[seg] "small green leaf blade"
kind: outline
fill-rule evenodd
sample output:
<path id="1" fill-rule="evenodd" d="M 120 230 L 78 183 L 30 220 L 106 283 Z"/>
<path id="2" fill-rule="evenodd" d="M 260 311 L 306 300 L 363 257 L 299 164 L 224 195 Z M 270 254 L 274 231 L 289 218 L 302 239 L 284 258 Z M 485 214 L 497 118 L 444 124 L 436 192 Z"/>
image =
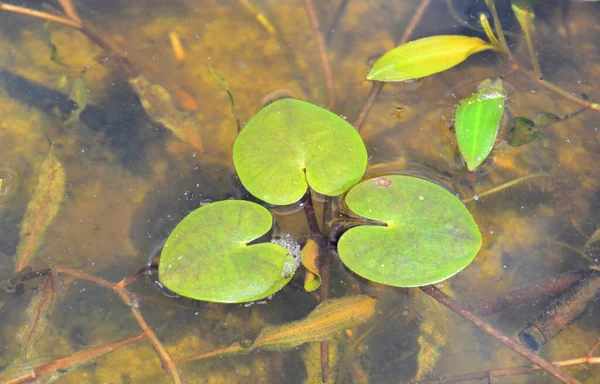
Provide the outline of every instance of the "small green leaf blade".
<path id="1" fill-rule="evenodd" d="M 460 151 L 467 164 L 468 170 L 473 171 L 483 163 L 493 148 L 500 122 L 504 111 L 505 95 L 500 78 L 493 81 L 488 79 L 479 84 L 478 91 L 469 97 L 462 100 L 457 108 L 455 118 L 455 124 L 457 140 Z"/>
<path id="2" fill-rule="evenodd" d="M 399 175 L 389 175 L 363 181 L 351 189 L 346 196 L 345 203 L 357 215 L 381 222 L 387 226 L 377 226 L 365 225 L 352 228 L 342 235 L 338 244 L 338 252 L 344 264 L 353 271 L 366 279 L 388 285 L 400 287 L 414 287 L 435 283 L 449 278 L 470 264 L 480 249 L 482 242 L 481 234 L 475 221 L 462 202 L 443 188 L 425 180 L 414 177 Z"/>
<path id="3" fill-rule="evenodd" d="M 198 300 L 227 303 L 235 303 L 252 301 L 264 298 L 276 292 L 288 283 L 294 273 L 290 272 L 290 263 L 294 263 L 293 257 L 288 254 L 285 248 L 273 243 L 246 244 L 268 232 L 272 225 L 272 217 L 268 210 L 258 204 L 246 201 L 226 200 L 205 205 L 192 212 L 179 223 L 170 235 L 163 248 L 159 265 L 159 280 L 168 288 L 181 295 Z"/>
<path id="4" fill-rule="evenodd" d="M 367 159 L 366 149 L 360 135 L 350 124 L 340 117 L 324 109 L 309 103 L 292 99 L 283 99 L 270 104 L 257 113 L 238 135 L 233 147 L 233 161 L 240 180 L 247 190 L 260 199 L 274 205 L 287 205 L 296 202 L 305 194 L 308 185 L 317 192 L 330 196 L 336 196 L 345 192 L 361 179 L 366 169 Z"/>
<path id="5" fill-rule="evenodd" d="M 496 48 L 480 38 L 457 35 L 439 35 L 415 40 L 399 46 L 387 52 L 377 60 L 367 76 L 367 80 L 389 82 L 397 82 L 421 78 L 447 70 L 461 63 L 471 55 L 484 50 Z"/>

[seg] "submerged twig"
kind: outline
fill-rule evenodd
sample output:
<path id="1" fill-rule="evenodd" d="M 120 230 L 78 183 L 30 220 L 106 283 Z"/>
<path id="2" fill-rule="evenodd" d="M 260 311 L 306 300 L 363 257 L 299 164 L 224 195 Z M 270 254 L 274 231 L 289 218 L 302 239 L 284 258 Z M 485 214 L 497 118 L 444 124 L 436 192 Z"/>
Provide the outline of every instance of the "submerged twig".
<path id="1" fill-rule="evenodd" d="M 163 369 L 165 369 L 174 383 L 178 384 L 182 383 L 181 377 L 178 370 L 175 362 L 170 356 L 154 332 L 150 329 L 138 308 L 138 302 L 131 299 L 129 292 L 124 287 L 126 279 L 120 282 L 115 284 L 100 278 L 96 277 L 64 267 L 55 267 L 53 270 L 76 278 L 86 280 L 114 291 L 119 295 L 126 305 L 128 305 L 133 315 L 149 340 L 162 363 Z"/>
<path id="2" fill-rule="evenodd" d="M 383 88 L 385 83 L 377 81 L 374 81 L 371 89 L 363 106 L 359 115 L 353 125 L 359 132 L 371 109 L 377 97 Z M 397 44 L 397 45 L 401 45 L 407 42 L 416 27 L 421 19 L 424 12 L 431 0 L 421 0 L 420 4 L 415 11 L 415 13 Z"/>
<path id="3" fill-rule="evenodd" d="M 497 340 L 504 344 L 515 352 L 526 358 L 554 377 L 564 383 L 571 384 L 576 384 L 579 382 L 574 379 L 540 356 L 529 350 L 522 345 L 514 341 L 506 336 L 490 324 L 466 309 L 433 285 L 421 287 L 421 290 L 429 295 L 463 318 L 471 322 Z"/>
<path id="4" fill-rule="evenodd" d="M 144 333 L 139 334 L 123 339 L 111 342 L 103 345 L 78 352 L 70 356 L 50 361 L 18 368 L 18 371 L 10 370 L 6 370 L 3 375 L 9 375 L 9 377 L 0 376 L 0 381 L 4 384 L 22 384 L 36 382 L 42 382 L 42 380 L 53 373 L 64 374 L 71 372 L 76 366 L 88 363 L 100 356 L 108 353 L 146 337 Z"/>
<path id="5" fill-rule="evenodd" d="M 325 40 L 327 44 L 330 44 L 333 35 L 336 31 L 345 12 L 349 3 L 349 0 L 341 0 L 334 14 L 333 20 L 331 22 L 325 34 Z"/>
<path id="6" fill-rule="evenodd" d="M 0 2 L 0 9 L 10 12 L 17 13 L 38 18 L 41 19 L 55 22 L 75 28 L 80 29 L 82 25 L 81 22 L 67 18 L 50 14 L 43 12 L 34 10 L 27 8 Z"/>
<path id="7" fill-rule="evenodd" d="M 302 201 L 304 211 L 308 224 L 310 232 L 310 237 L 317 243 L 320 250 L 317 264 L 320 265 L 319 272 L 321 276 L 320 295 L 320 301 L 322 302 L 328 298 L 329 282 L 329 266 L 328 253 L 322 248 L 323 236 L 319 227 L 317 218 L 316 217 L 311 195 L 311 190 L 309 189 L 304 197 Z M 326 384 L 329 373 L 329 345 L 327 340 L 323 340 L 320 345 L 321 361 L 321 366 L 322 380 Z"/>
<path id="8" fill-rule="evenodd" d="M 328 97 L 328 109 L 332 109 L 335 104 L 335 86 L 327 53 L 327 50 L 323 36 L 313 4 L 312 0 L 304 0 L 305 9 L 310 21 L 317 43 L 318 48 L 323 71 L 325 78 Z"/>
<path id="9" fill-rule="evenodd" d="M 473 197 L 462 199 L 462 203 L 468 203 L 501 191 L 528 180 L 541 177 L 548 177 L 553 176 L 549 173 L 538 173 L 519 178 L 503 184 L 499 186 L 495 187 L 483 192 L 475 194 Z"/>

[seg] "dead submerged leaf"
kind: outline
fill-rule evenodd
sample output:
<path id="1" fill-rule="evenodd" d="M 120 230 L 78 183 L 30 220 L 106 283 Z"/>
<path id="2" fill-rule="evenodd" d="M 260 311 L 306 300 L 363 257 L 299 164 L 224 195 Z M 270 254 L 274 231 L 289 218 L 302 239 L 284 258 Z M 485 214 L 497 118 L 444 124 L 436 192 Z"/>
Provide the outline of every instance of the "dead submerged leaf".
<path id="1" fill-rule="evenodd" d="M 170 94 L 166 89 L 159 85 L 150 82 L 145 76 L 141 75 L 135 78 L 130 78 L 128 82 L 140 98 L 141 103 L 148 116 L 154 121 L 162 125 L 173 133 L 181 140 L 189 144 L 201 152 L 205 153 L 203 142 L 192 117 L 188 114 L 178 110 L 174 107 L 174 103 Z"/>
<path id="2" fill-rule="evenodd" d="M 49 152 L 40 169 L 38 180 L 32 199 L 29 201 L 21 227 L 20 234 L 20 241 L 17 250 L 15 269 L 15 274 L 21 272 L 24 268 L 28 266 L 35 253 L 41 244 L 45 235 L 47 229 L 57 214 L 64 195 L 65 187 L 65 172 L 63 167 L 54 154 L 54 147 L 51 147 Z"/>
<path id="3" fill-rule="evenodd" d="M 28 321 L 21 326 L 17 334 L 17 341 L 20 343 L 22 352 L 25 360 L 29 360 L 35 356 L 35 352 L 33 346 L 46 329 L 47 321 L 47 316 L 50 314 L 56 300 L 56 292 L 59 286 L 58 282 L 52 274 L 48 274 L 45 279 L 44 282 L 36 294 L 31 301 L 26 312 L 28 316 Z"/>
<path id="4" fill-rule="evenodd" d="M 266 326 L 253 343 L 247 342 L 235 343 L 231 346 L 207 352 L 190 358 L 180 359 L 180 362 L 193 361 L 212 357 L 232 355 L 245 355 L 256 349 L 275 350 L 280 351 L 292 349 L 304 343 L 319 342 L 331 339 L 340 331 L 357 326 L 367 321 L 374 313 L 377 300 L 364 295 L 359 295 L 327 300 L 318 305 L 306 318 L 279 326 Z"/>
<path id="5" fill-rule="evenodd" d="M 304 280 L 304 289 L 308 292 L 314 291 L 320 287 L 322 279 L 320 275 L 318 266 L 319 256 L 319 246 L 314 240 L 309 239 L 302 250 L 300 255 L 302 264 L 306 270 Z"/>
<path id="6" fill-rule="evenodd" d="M 348 328 L 352 328 L 367 321 L 374 313 L 377 300 L 364 295 L 358 295 L 324 301 L 320 304 L 304 319 L 279 326 L 268 326 L 263 329 L 251 347 L 269 350 L 282 350 L 291 349 L 304 343 L 325 341 L 333 338 L 335 334 Z"/>

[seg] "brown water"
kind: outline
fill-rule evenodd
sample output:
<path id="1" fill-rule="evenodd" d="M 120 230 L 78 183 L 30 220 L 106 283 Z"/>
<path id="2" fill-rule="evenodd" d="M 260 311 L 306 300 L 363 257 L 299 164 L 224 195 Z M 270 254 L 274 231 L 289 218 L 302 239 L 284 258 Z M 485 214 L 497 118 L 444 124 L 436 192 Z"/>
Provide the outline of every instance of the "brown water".
<path id="1" fill-rule="evenodd" d="M 260 109 L 264 98 L 282 88 L 301 99 L 326 107 L 327 94 L 316 41 L 301 1 L 250 1 L 257 11 L 273 25 L 273 34 L 240 1 L 112 1 L 74 3 L 83 19 L 119 48 L 138 73 L 175 95 L 170 104 L 180 113 L 187 108 L 203 139 L 204 154 L 150 119 L 127 81 L 129 74 L 115 57 L 72 28 L 0 11 L 0 172 L 12 170 L 18 192 L 11 199 L 0 196 L 0 281 L 13 275 L 20 226 L 51 141 L 66 174 L 66 188 L 59 211 L 29 265 L 35 270 L 60 266 L 116 282 L 146 266 L 178 221 L 203 202 L 243 196 L 234 176 L 230 152 L 238 130 L 227 94 L 205 66 L 211 64 L 230 86 L 242 125 Z M 443 290 L 465 305 L 533 281 L 542 281 L 563 272 L 581 270 L 598 264 L 599 243 L 585 245 L 600 224 L 599 209 L 600 114 L 592 109 L 547 128 L 542 139 L 514 149 L 505 142 L 510 118 L 490 158 L 475 174 L 467 174 L 449 127 L 454 106 L 486 77 L 503 75 L 511 115 L 532 118 L 536 110 L 563 116 L 578 110 L 580 106 L 536 84 L 491 53 L 479 54 L 452 70 L 410 83 L 387 85 L 377 99 L 361 132 L 370 155 L 369 172 L 416 173 L 445 184 L 466 199 L 520 177 L 550 173 L 466 204 L 484 233 L 484 246 L 471 266 L 443 284 Z M 410 380 L 417 372 L 419 351 L 440 355 L 432 360 L 429 378 L 529 363 L 417 290 L 401 290 L 372 285 L 367 287 L 338 263 L 333 263 L 331 297 L 359 293 L 361 287 L 380 297 L 381 312 L 368 324 L 331 342 L 333 383 L 396 383 Z M 280 324 L 303 317 L 317 305 L 317 296 L 303 291 L 300 277 L 264 305 L 219 305 L 165 297 L 146 276 L 129 287 L 144 318 L 173 358 L 181 358 L 255 337 L 265 324 Z M 332 111 L 354 122 L 372 85 L 365 80 L 369 59 L 396 46 L 419 1 L 349 1 L 340 22 L 333 24 L 340 1 L 315 4 L 323 31 L 333 31 L 327 45 L 337 99 Z M 571 93 L 599 102 L 598 83 L 600 76 L 599 5 L 581 2 L 537 2 L 535 43 L 545 78 Z M 141 332 L 132 312 L 115 293 L 91 283 L 65 277 L 66 293 L 57 299 L 44 332 L 34 344 L 34 362 L 65 356 Z M 320 378 L 318 345 L 304 346 L 290 352 L 265 352 L 180 364 L 181 375 L 190 383 L 310 383 Z M 57 377 L 59 383 L 170 383 L 151 344 L 143 339 Z M 28 317 L 25 310 L 43 282 L 39 278 L 25 283 L 25 293 L 0 295 L 0 371 L 26 363 L 15 334 Z M 597 306 L 586 313 L 539 352 L 550 361 L 583 357 L 600 334 Z M 451 17 L 444 2 L 432 1 L 411 38 L 443 34 L 474 34 Z M 487 317 L 501 331 L 513 338 L 549 301 L 544 299 Z M 519 64 L 530 69 L 527 47 L 505 1 L 500 3 L 501 18 L 511 32 L 509 43 Z M 68 95 L 85 67 L 87 105 L 78 122 L 64 126 L 73 105 Z M 302 213 L 275 215 L 280 232 L 301 239 L 308 230 Z M 597 383 L 600 371 L 599 365 L 564 369 L 583 383 Z M 466 20 L 483 8 L 482 1 L 454 1 L 457 13 Z M 502 383 L 548 383 L 554 379 L 542 374 L 498 379 Z M 176 61 L 168 37 L 172 31 L 180 37 L 187 58 Z"/>

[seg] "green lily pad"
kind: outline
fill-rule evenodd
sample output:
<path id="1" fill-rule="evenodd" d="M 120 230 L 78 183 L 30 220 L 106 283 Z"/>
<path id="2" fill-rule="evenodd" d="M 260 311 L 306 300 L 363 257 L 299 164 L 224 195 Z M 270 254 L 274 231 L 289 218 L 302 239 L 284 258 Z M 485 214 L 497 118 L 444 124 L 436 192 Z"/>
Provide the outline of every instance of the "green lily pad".
<path id="1" fill-rule="evenodd" d="M 338 243 L 339 255 L 345 265 L 359 275 L 369 280 L 397 287 L 415 287 L 439 282 L 452 276 L 470 264 L 481 247 L 482 239 L 476 222 L 461 201 L 445 189 L 428 181 L 414 177 L 397 175 L 390 175 L 367 180 L 362 182 L 351 189 L 346 196 L 345 203 L 357 215 L 382 222 L 382 226 L 366 225 L 352 228 L 343 234 Z"/>
<path id="2" fill-rule="evenodd" d="M 246 189 L 256 197 L 274 205 L 287 205 L 297 201 L 305 194 L 308 185 L 317 192 L 325 195 L 336 196 L 345 192 L 361 179 L 366 169 L 367 154 L 363 141 L 358 133 L 350 124 L 340 117 L 324 109 L 309 103 L 292 99 L 283 99 L 270 104 L 257 113 L 241 132 L 235 142 L 233 150 L 233 161 L 240 180 Z"/>
<path id="3" fill-rule="evenodd" d="M 295 270 L 294 260 L 283 247 L 272 243 L 246 244 L 269 232 L 273 219 L 268 210 L 258 204 L 246 201 L 227 200 L 209 204 L 198 208 L 183 219 L 171 233 L 163 248 L 159 265 L 159 281 L 174 292 L 193 299 L 216 302 L 233 303 L 252 301 L 264 298 L 278 291 L 289 282 Z"/>
<path id="4" fill-rule="evenodd" d="M 471 55 L 484 50 L 496 48 L 480 38 L 457 35 L 439 35 L 415 40 L 399 46 L 387 52 L 376 61 L 367 76 L 368 80 L 388 82 L 396 82 L 422 78 L 451 68 L 461 63 Z"/>
<path id="5" fill-rule="evenodd" d="M 504 111 L 505 95 L 500 78 L 493 81 L 488 79 L 479 84 L 477 92 L 461 101 L 456 111 L 455 124 L 457 140 L 460 151 L 467 164 L 468 169 L 471 171 L 475 169 L 483 163 L 493 148 L 500 122 Z"/>

